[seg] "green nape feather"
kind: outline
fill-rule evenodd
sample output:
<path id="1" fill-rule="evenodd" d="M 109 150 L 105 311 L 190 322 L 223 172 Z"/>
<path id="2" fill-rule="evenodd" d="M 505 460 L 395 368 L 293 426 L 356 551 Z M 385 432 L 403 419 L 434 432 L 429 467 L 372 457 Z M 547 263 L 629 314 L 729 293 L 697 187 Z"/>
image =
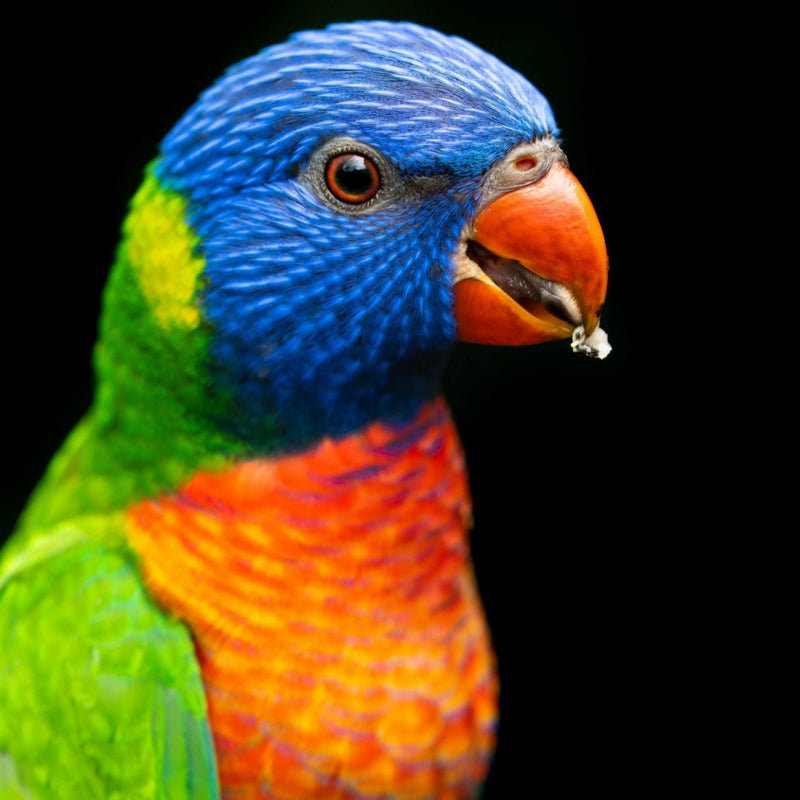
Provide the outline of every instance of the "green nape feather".
<path id="1" fill-rule="evenodd" d="M 34 796 L 22 785 L 21 780 L 17 772 L 15 763 L 8 754 L 0 754 L 0 789 L 3 793 L 2 796 L 3 800 L 35 800 Z"/>
<path id="2" fill-rule="evenodd" d="M 154 161 L 132 201 L 115 262 L 104 295 L 100 335 L 94 358 L 98 386 L 93 406 L 56 455 L 23 514 L 10 548 L 15 553 L 40 532 L 82 514 L 120 510 L 144 497 L 171 490 L 200 467 L 221 466 L 240 451 L 242 445 L 216 427 L 215 420 L 224 417 L 226 399 L 208 391 L 207 358 L 210 333 L 204 326 L 197 300 L 204 263 L 196 251 L 196 236 L 185 222 L 186 202 L 180 194 L 162 188 L 154 175 Z"/>
<path id="3" fill-rule="evenodd" d="M 203 264 L 194 251 L 195 237 L 184 222 L 185 200 L 161 188 L 150 170 L 132 203 L 105 295 L 100 340 L 94 355 L 99 387 L 92 408 L 63 445 L 38 486 L 0 560 L 0 763 L 0 798 L 35 800 L 215 799 L 218 793 L 212 742 L 206 719 L 205 698 L 191 638 L 183 626 L 165 616 L 150 600 L 124 538 L 123 510 L 139 499 L 172 489 L 198 468 L 226 463 L 238 448 L 209 421 L 218 409 L 209 408 L 204 373 L 208 339 L 195 299 Z"/>
<path id="4" fill-rule="evenodd" d="M 216 769 L 201 677 L 190 635 L 182 625 L 166 617 L 150 600 L 122 536 L 122 514 L 80 517 L 39 538 L 24 552 L 6 560 L 0 574 L 3 611 L 0 620 L 0 799 L 30 800 L 219 800 Z"/>
<path id="5" fill-rule="evenodd" d="M 195 251 L 196 239 L 184 221 L 186 206 L 182 196 L 161 188 L 150 169 L 132 203 L 105 295 L 100 335 L 94 358 L 98 384 L 93 406 L 60 449 L 36 490 L 0 560 L 0 799 L 40 800 L 217 800 L 218 786 L 212 740 L 207 721 L 204 691 L 192 641 L 187 629 L 163 613 L 150 599 L 124 535 L 124 509 L 146 496 L 151 497 L 174 488 L 198 468 L 226 464 L 238 447 L 211 422 L 220 409 L 209 403 L 205 374 L 209 333 L 204 329 L 196 297 L 204 264 Z"/>

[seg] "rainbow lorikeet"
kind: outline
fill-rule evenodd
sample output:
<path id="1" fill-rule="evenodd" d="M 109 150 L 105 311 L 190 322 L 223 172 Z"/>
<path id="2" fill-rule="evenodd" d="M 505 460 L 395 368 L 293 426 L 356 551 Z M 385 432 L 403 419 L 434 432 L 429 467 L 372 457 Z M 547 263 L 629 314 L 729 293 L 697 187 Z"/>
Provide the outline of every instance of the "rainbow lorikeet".
<path id="1" fill-rule="evenodd" d="M 498 684 L 490 639 L 474 580 L 468 545 L 470 498 L 462 450 L 440 387 L 443 370 L 455 340 L 514 346 L 570 338 L 574 350 L 603 358 L 610 348 L 598 323 L 607 283 L 607 255 L 601 228 L 589 199 L 567 165 L 547 100 L 522 76 L 471 44 L 413 24 L 364 21 L 300 33 L 230 68 L 167 134 L 132 200 L 107 286 L 95 355 L 96 393 L 92 407 L 59 450 L 21 517 L 0 561 L 0 797 L 44 800 L 193 800 L 269 798 L 273 800 L 453 800 L 478 796 L 495 746 Z"/>

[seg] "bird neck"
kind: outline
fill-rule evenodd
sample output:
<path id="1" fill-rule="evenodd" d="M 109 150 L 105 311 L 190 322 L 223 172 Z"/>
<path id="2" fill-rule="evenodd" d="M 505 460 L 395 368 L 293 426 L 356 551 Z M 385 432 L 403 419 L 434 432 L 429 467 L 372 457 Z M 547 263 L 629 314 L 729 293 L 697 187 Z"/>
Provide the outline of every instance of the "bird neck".
<path id="1" fill-rule="evenodd" d="M 402 360 L 384 358 L 373 337 L 355 348 L 349 338 L 330 334 L 312 355 L 305 348 L 307 330 L 285 332 L 278 338 L 288 343 L 279 360 L 251 364 L 244 355 L 265 350 L 257 323 L 265 314 L 248 317 L 248 304 L 220 310 L 214 302 L 215 273 L 208 277 L 206 260 L 197 246 L 199 239 L 187 218 L 187 201 L 180 193 L 161 186 L 152 163 L 132 202 L 115 262 L 104 292 L 100 334 L 94 358 L 97 385 L 92 409 L 60 451 L 29 504 L 21 527 L 45 527 L 89 511 L 107 513 L 176 489 L 198 471 L 216 471 L 233 462 L 307 450 L 326 437 L 344 437 L 377 420 L 405 424 L 438 395 L 446 349 L 431 350 L 425 336 L 416 348 L 401 348 Z M 200 307 L 199 285 L 210 297 L 210 308 Z M 401 334 L 413 327 L 415 343 L 421 324 L 401 327 Z M 430 334 L 437 341 L 446 336 Z"/>
<path id="2" fill-rule="evenodd" d="M 204 617 L 194 621 L 212 638 L 227 635 L 229 620 L 218 629 L 213 622 L 233 606 L 223 596 L 245 592 L 246 582 L 280 583 L 276 570 L 288 577 L 301 574 L 326 582 L 332 578 L 331 565 L 338 562 L 334 584 L 347 575 L 370 582 L 380 578 L 381 590 L 408 597 L 427 590 L 417 567 L 423 562 L 441 566 L 437 551 L 446 551 L 460 567 L 468 562 L 466 531 L 471 511 L 462 450 L 446 404 L 440 399 L 426 405 L 413 421 L 397 427 L 375 422 L 359 433 L 336 439 L 328 438 L 306 452 L 285 456 L 243 460 L 221 470 L 201 470 L 177 490 L 137 504 L 128 511 L 132 544 L 139 553 L 156 595 L 176 613 Z M 283 587 L 294 593 L 292 581 Z M 195 603 L 197 591 L 205 598 Z"/>

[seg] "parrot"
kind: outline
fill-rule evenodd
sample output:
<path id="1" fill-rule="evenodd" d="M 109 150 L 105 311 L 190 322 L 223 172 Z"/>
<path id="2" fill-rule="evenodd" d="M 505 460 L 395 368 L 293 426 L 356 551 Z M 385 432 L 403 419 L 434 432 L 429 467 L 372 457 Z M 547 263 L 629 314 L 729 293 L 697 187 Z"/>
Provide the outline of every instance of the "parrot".
<path id="1" fill-rule="evenodd" d="M 0 558 L 0 798 L 20 800 L 466 800 L 484 791 L 498 739 L 499 671 L 470 553 L 472 506 L 465 456 L 442 386 L 443 372 L 457 342 L 516 347 L 563 340 L 575 352 L 602 360 L 612 348 L 600 323 L 610 265 L 603 231 L 591 200 L 569 166 L 550 102 L 523 75 L 467 40 L 408 21 L 339 22 L 295 33 L 228 68 L 193 104 L 159 143 L 126 210 L 103 298 L 93 359 L 94 392 L 90 407 L 58 448 L 24 508 Z"/>

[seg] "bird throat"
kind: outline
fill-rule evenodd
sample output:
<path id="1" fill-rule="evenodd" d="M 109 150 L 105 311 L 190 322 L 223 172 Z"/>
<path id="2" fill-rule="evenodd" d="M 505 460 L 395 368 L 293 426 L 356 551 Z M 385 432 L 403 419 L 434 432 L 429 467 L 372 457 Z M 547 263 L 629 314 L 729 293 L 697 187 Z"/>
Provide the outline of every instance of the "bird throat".
<path id="1" fill-rule="evenodd" d="M 399 428 L 375 423 L 356 435 L 325 441 L 303 454 L 243 462 L 221 473 L 198 474 L 175 493 L 134 507 L 127 516 L 131 542 L 140 556 L 148 585 L 161 605 L 185 622 L 193 633 L 204 680 L 224 797 L 290 799 L 313 798 L 365 800 L 395 795 L 413 800 L 471 797 L 485 776 L 495 741 L 496 687 L 494 660 L 472 572 L 467 539 L 470 505 L 462 452 L 446 405 L 440 399 L 425 406 L 415 420 Z"/>

